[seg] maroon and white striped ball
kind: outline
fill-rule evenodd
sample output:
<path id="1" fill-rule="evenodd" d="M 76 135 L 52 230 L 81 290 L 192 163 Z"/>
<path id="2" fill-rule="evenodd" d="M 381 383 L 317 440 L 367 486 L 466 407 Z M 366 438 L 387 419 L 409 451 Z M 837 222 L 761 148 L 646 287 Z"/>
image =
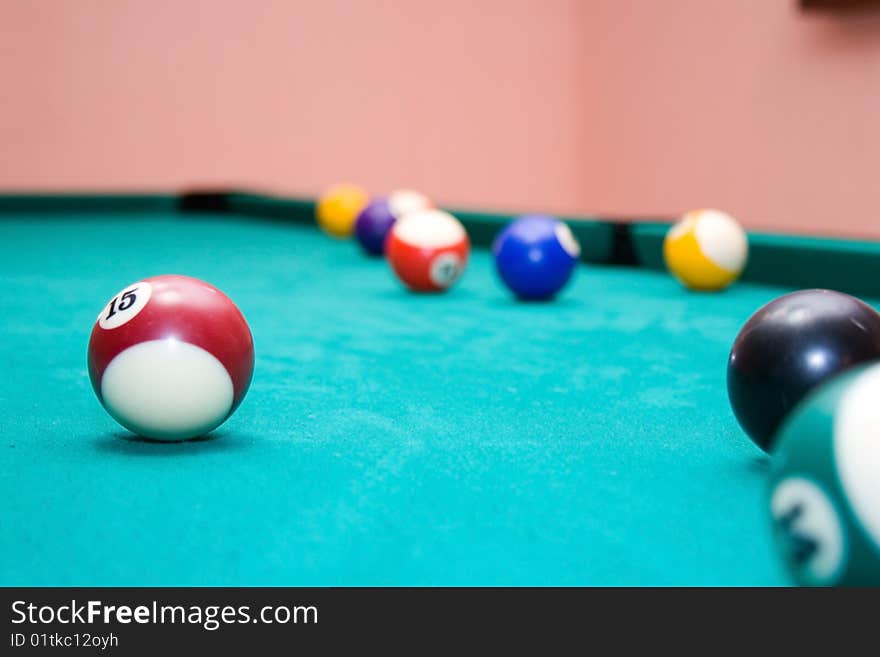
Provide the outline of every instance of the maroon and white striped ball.
<path id="1" fill-rule="evenodd" d="M 180 275 L 165 275 L 144 279 L 125 287 L 108 302 L 94 324 L 88 348 L 89 374 L 94 391 L 109 414 L 128 430 L 148 438 L 169 441 L 183 440 L 204 435 L 216 428 L 230 416 L 242 401 L 250 384 L 254 363 L 254 348 L 251 332 L 241 312 L 223 292 L 204 281 Z"/>

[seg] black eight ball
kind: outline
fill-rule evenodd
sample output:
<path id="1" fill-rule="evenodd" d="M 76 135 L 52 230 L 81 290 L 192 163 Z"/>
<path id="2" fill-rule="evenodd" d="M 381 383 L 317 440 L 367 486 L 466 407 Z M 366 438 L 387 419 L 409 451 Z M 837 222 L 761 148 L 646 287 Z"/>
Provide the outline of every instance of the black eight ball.
<path id="1" fill-rule="evenodd" d="M 842 371 L 863 362 L 880 359 L 880 314 L 866 304 L 852 296 L 828 290 L 813 289 L 794 292 L 775 299 L 755 312 L 741 329 L 730 352 L 727 373 L 728 394 L 733 411 L 741 426 L 756 444 L 766 451 L 770 451 L 777 430 L 789 413 L 813 388 Z"/>

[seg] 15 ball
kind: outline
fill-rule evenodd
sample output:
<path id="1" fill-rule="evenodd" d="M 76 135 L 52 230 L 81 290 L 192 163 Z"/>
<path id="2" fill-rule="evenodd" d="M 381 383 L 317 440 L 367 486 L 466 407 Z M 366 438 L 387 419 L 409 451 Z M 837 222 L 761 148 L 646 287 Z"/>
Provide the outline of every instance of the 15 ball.
<path id="1" fill-rule="evenodd" d="M 164 275 L 145 279 L 125 287 L 107 303 L 94 324 L 88 348 L 88 366 L 91 383 L 98 398 L 111 416 L 131 432 L 153 439 L 171 441 L 188 439 L 206 434 L 222 424 L 240 404 L 250 384 L 254 363 L 254 350 L 252 336 L 244 317 L 232 301 L 218 289 L 203 281 L 185 276 Z"/>

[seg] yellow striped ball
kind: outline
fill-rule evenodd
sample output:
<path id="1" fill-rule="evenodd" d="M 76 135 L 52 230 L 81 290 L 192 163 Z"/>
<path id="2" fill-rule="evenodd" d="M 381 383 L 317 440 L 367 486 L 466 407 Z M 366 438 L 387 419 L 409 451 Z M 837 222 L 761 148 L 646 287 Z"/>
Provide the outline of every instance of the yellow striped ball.
<path id="1" fill-rule="evenodd" d="M 664 259 L 669 272 L 689 289 L 704 291 L 717 291 L 725 288 L 738 278 L 746 265 L 748 254 L 748 241 L 746 233 L 734 218 L 722 211 L 710 209 L 701 209 L 688 212 L 667 232 L 663 247 Z"/>

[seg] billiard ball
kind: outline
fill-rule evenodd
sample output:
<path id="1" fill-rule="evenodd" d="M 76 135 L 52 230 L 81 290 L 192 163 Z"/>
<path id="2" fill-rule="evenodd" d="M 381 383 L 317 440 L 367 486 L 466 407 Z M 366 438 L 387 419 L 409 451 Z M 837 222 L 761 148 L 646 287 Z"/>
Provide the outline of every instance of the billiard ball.
<path id="1" fill-rule="evenodd" d="M 800 585 L 880 586 L 880 436 L 877 432 L 880 422 L 880 364 L 856 367 L 820 386 L 795 409 L 780 430 L 771 467 L 768 503 L 776 545 L 791 576 Z"/>
<path id="2" fill-rule="evenodd" d="M 368 202 L 369 197 L 366 191 L 358 186 L 346 183 L 342 183 L 334 186 L 324 192 L 320 197 L 316 207 L 316 216 L 319 226 L 326 233 L 337 238 L 345 238 L 351 236 L 358 215 Z"/>
<path id="3" fill-rule="evenodd" d="M 432 203 L 421 193 L 411 190 L 397 190 L 387 197 L 373 200 L 359 213 L 355 225 L 355 235 L 365 252 L 371 255 L 383 255 L 385 242 L 393 224 L 402 216 L 411 212 L 432 207 Z"/>
<path id="4" fill-rule="evenodd" d="M 772 447 L 774 436 L 784 418 L 807 393 L 833 376 L 855 365 L 880 358 L 880 314 L 863 302 L 849 295 L 828 290 L 802 290 L 779 297 L 757 310 L 739 331 L 729 355 L 727 373 L 727 388 L 732 409 L 741 426 L 757 445 L 768 452 Z"/>
<path id="5" fill-rule="evenodd" d="M 745 266 L 748 255 L 748 240 L 745 232 L 733 217 L 719 210 L 704 209 L 688 212 L 667 233 L 663 246 L 664 260 L 669 271 L 687 288 L 702 291 L 716 291 L 725 288 L 739 277 Z"/>
<path id="6" fill-rule="evenodd" d="M 551 298 L 561 290 L 570 279 L 580 254 L 580 246 L 567 225 L 553 217 L 537 215 L 522 216 L 510 223 L 494 241 L 493 250 L 497 272 L 504 283 L 518 298 L 529 300 L 542 300 Z"/>
<path id="7" fill-rule="evenodd" d="M 144 437 L 168 441 L 182 440 L 204 435 L 222 424 L 240 404 L 250 384 L 254 363 L 254 350 L 251 332 L 241 312 L 224 293 L 204 281 L 180 275 L 165 275 L 144 279 L 125 287 L 108 302 L 99 315 L 93 327 L 88 348 L 88 369 L 94 391 L 107 412 L 125 428 Z"/>
<path id="8" fill-rule="evenodd" d="M 394 223 L 386 244 L 386 255 L 393 270 L 401 281 L 414 292 L 434 292 L 446 290 L 458 280 L 466 266 L 470 246 L 467 234 L 461 223 L 447 212 L 435 209 L 426 209 L 409 213 Z"/>

